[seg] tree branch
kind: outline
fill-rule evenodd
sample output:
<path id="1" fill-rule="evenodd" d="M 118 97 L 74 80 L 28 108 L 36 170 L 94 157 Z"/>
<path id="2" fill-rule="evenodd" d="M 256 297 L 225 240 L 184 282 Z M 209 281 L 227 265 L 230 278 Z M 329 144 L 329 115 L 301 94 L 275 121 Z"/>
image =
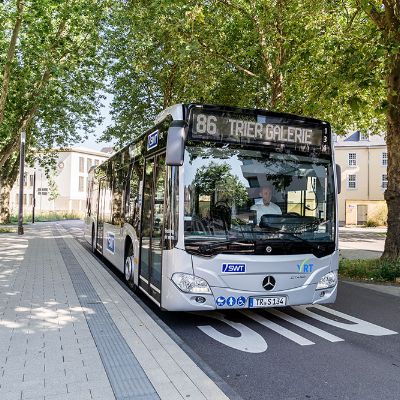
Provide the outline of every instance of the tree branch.
<path id="1" fill-rule="evenodd" d="M 7 98 L 10 79 L 12 62 L 15 52 L 16 44 L 20 29 L 22 21 L 22 17 L 24 6 L 24 2 L 21 0 L 17 0 L 17 16 L 13 30 L 8 49 L 7 56 L 4 68 L 2 86 L 0 96 L 0 124 L 3 120 L 4 116 L 4 111 Z"/>
<path id="2" fill-rule="evenodd" d="M 18 148 L 18 139 L 19 139 L 17 135 L 13 135 L 10 140 L 3 148 L 1 152 L 0 161 L 0 169 L 3 168 L 3 167 L 6 162 L 17 148 Z"/>
<path id="3" fill-rule="evenodd" d="M 387 33 L 387 27 L 385 23 L 385 18 L 383 14 L 384 13 L 379 12 L 375 6 L 374 4 L 373 4 L 369 1 L 366 2 L 361 0 L 357 0 L 356 2 L 359 6 L 359 7 L 363 9 L 367 15 L 369 15 L 372 20 L 376 25 L 379 29 Z"/>
<path id="4" fill-rule="evenodd" d="M 20 135 L 28 126 L 34 117 L 38 109 L 40 102 L 40 96 L 43 90 L 46 86 L 51 76 L 49 63 L 39 82 L 36 84 L 28 102 L 30 105 L 21 118 L 20 118 L 17 129 L 15 130 L 7 144 L 0 150 L 0 168 L 2 168 L 6 162 L 17 148 Z M 60 24 L 56 38 L 62 37 L 65 32 L 66 21 L 64 19 Z M 57 43 L 56 39 L 50 49 L 50 53 L 53 53 L 57 47 Z"/>
<path id="5" fill-rule="evenodd" d="M 212 54 L 216 56 L 221 58 L 227 62 L 231 64 L 237 69 L 243 72 L 252 77 L 258 77 L 258 75 L 236 63 L 229 58 L 222 54 L 216 51 L 206 44 L 198 39 L 200 45 L 204 47 L 206 49 Z"/>
<path id="6" fill-rule="evenodd" d="M 242 13 L 246 15 L 251 19 L 255 26 L 258 35 L 259 43 L 261 50 L 261 55 L 266 72 L 268 76 L 268 80 L 271 82 L 273 69 L 270 61 L 268 56 L 265 51 L 265 49 L 267 46 L 267 41 L 265 33 L 261 26 L 260 22 L 255 12 L 255 3 L 252 3 L 253 7 L 253 13 L 245 8 L 233 3 L 229 0 L 216 0 L 220 3 L 231 8 L 233 8 Z"/>
<path id="7" fill-rule="evenodd" d="M 395 5 L 392 1 L 384 0 L 383 1 L 384 8 L 387 24 L 391 26 L 391 31 L 394 31 L 399 24 L 399 19 L 396 17 L 394 9 Z"/>

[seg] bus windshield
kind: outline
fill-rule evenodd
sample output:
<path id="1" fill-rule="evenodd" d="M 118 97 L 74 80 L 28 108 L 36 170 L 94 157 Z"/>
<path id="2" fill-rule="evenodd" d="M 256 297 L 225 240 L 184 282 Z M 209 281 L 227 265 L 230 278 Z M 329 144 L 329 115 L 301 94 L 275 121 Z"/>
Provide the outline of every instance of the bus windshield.
<path id="1" fill-rule="evenodd" d="M 185 246 L 188 251 L 207 256 L 223 253 L 282 254 L 307 253 L 311 252 L 319 256 L 330 253 L 334 250 L 335 228 L 334 218 L 335 214 L 335 195 L 332 163 L 329 157 L 321 158 L 308 155 L 286 154 L 264 149 L 253 149 L 237 146 L 216 144 L 209 147 L 196 143 L 186 147 L 184 170 L 184 206 Z"/>

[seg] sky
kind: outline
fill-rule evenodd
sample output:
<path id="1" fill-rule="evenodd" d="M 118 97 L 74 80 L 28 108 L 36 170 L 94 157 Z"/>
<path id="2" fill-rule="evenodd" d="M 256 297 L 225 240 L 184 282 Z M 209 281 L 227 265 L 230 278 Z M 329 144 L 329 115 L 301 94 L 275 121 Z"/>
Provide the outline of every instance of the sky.
<path id="1" fill-rule="evenodd" d="M 111 117 L 109 112 L 110 110 L 110 106 L 112 99 L 112 95 L 108 95 L 104 101 L 104 106 L 101 111 L 101 115 L 102 115 L 104 119 L 102 123 L 96 127 L 94 133 L 86 140 L 80 143 L 76 143 L 73 147 L 84 147 L 95 150 L 100 150 L 104 147 L 111 147 L 113 143 L 109 142 L 104 142 L 98 143 L 96 142 L 97 138 L 101 136 L 102 132 L 111 124 Z"/>

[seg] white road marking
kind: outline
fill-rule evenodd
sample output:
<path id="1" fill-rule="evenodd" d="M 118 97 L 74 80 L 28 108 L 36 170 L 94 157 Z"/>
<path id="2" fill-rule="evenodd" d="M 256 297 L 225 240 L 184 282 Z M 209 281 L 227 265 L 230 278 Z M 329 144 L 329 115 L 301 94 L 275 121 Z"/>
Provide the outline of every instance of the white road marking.
<path id="1" fill-rule="evenodd" d="M 367 335 L 374 336 L 378 336 L 393 335 L 399 333 L 394 331 L 387 329 L 371 323 L 329 308 L 321 305 L 313 305 L 311 306 L 294 306 L 293 308 L 297 311 L 305 315 L 325 323 L 345 330 Z M 340 322 L 327 318 L 312 311 L 307 309 L 310 307 L 314 307 L 328 313 L 346 320 L 350 321 L 352 323 L 346 323 Z"/>
<path id="2" fill-rule="evenodd" d="M 331 342 L 339 342 L 345 340 L 316 327 L 298 319 L 292 316 L 275 309 L 269 308 L 271 309 L 264 310 L 284 320 L 301 328 L 310 332 L 327 340 Z"/>
<path id="3" fill-rule="evenodd" d="M 311 345 L 315 344 L 315 343 L 287 329 L 269 320 L 262 316 L 251 311 L 241 311 L 241 313 L 257 322 L 266 327 L 285 337 L 290 340 L 302 346 Z"/>
<path id="4" fill-rule="evenodd" d="M 225 323 L 240 332 L 240 336 L 236 337 L 230 336 L 222 333 L 210 325 L 201 326 L 197 326 L 201 331 L 215 340 L 225 345 L 238 350 L 251 353 L 261 353 L 267 350 L 268 346 L 263 337 L 253 330 L 242 324 L 231 321 L 225 318 L 225 316 L 219 313 L 198 313 L 197 315 L 213 318 Z"/>

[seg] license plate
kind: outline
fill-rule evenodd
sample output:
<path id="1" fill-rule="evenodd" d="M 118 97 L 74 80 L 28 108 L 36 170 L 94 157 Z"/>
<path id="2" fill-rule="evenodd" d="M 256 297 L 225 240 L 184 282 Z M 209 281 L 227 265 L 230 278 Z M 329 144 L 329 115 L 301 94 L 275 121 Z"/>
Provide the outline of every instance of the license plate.
<path id="1" fill-rule="evenodd" d="M 278 296 L 274 297 L 250 297 L 249 300 L 249 308 L 266 307 L 272 307 L 285 306 L 286 304 L 287 298 L 282 296 Z"/>

